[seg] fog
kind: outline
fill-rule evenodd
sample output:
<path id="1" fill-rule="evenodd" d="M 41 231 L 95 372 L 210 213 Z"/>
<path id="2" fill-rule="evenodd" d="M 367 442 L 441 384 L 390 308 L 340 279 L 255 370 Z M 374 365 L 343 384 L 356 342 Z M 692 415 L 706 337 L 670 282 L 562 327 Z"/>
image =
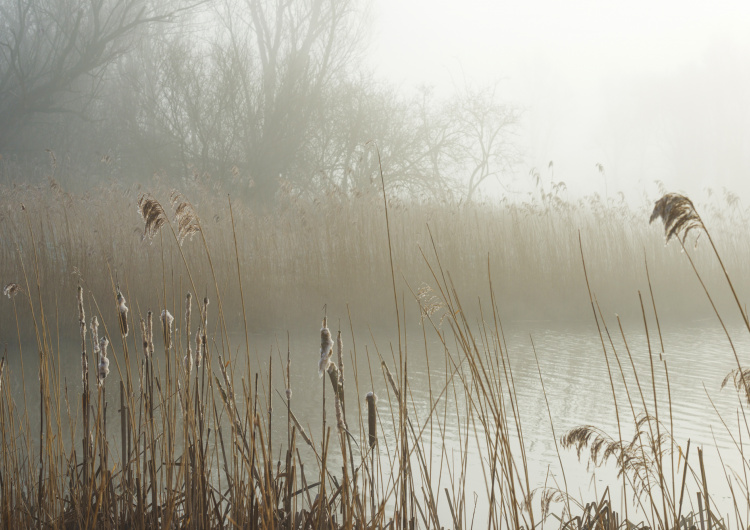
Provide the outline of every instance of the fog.
<path id="1" fill-rule="evenodd" d="M 638 496 L 639 468 L 661 479 L 663 500 L 630 513 L 651 528 L 690 527 L 706 511 L 697 504 L 678 514 L 673 500 L 697 498 L 727 514 L 735 507 L 738 528 L 746 482 L 718 484 L 725 461 L 738 465 L 724 476 L 739 477 L 746 454 L 735 442 L 749 437 L 742 390 L 750 398 L 745 362 L 750 322 L 750 4 L 524 1 L 524 2 L 394 0 L 0 0 L 0 436 L 13 444 L 0 458 L 0 477 L 9 477 L 11 494 L 0 508 L 6 528 L 71 521 L 84 505 L 102 507 L 104 527 L 120 520 L 118 505 L 133 512 L 131 473 L 136 461 L 140 525 L 224 527 L 227 503 L 238 526 L 254 527 L 255 490 L 293 501 L 322 526 L 336 497 L 351 517 L 344 527 L 383 527 L 406 516 L 407 504 L 425 514 L 424 528 L 468 527 L 472 501 L 480 528 L 485 520 L 524 529 L 539 526 L 532 521 L 552 501 L 560 522 L 575 512 L 563 509 L 559 478 L 577 492 L 587 512 L 599 486 L 619 498 L 618 463 Z M 691 445 L 705 447 L 713 500 L 709 504 L 705 476 L 676 491 Z M 283 513 L 264 500 L 267 527 L 278 527 L 294 510 L 285 502 Z M 311 473 L 297 492 L 292 450 Z M 368 402 L 367 439 L 362 405 L 366 391 L 382 396 L 379 412 Z M 323 444 L 293 442 L 294 433 L 321 433 Z M 526 512 L 532 524 L 509 523 L 507 510 Z M 191 520 L 194 497 L 202 501 L 205 524 Z M 358 493 L 347 482 L 381 475 Z M 290 443 L 283 470 L 277 440 Z M 218 497 L 195 476 L 219 482 Z M 81 420 L 73 396 L 82 380 Z M 94 407 L 98 411 L 93 437 L 87 423 Z M 674 443 L 661 448 L 667 424 Z"/>
<path id="2" fill-rule="evenodd" d="M 553 160 L 556 178 L 566 182 L 571 193 L 607 192 L 595 164 L 604 165 L 610 194 L 623 190 L 630 198 L 656 195 L 655 180 L 662 181 L 667 188 L 698 196 L 707 187 L 726 187 L 746 198 L 750 141 L 747 97 L 750 87 L 750 36 L 746 30 L 750 6 L 739 2 L 610 2 L 566 1 L 493 2 L 471 1 L 453 5 L 414 0 L 406 2 L 376 2 L 372 62 L 377 72 L 407 91 L 426 83 L 447 93 L 464 83 L 500 83 L 502 97 L 524 109 L 518 141 L 525 159 L 516 169 L 514 189 L 527 191 L 524 180 L 530 168 L 546 169 Z"/>

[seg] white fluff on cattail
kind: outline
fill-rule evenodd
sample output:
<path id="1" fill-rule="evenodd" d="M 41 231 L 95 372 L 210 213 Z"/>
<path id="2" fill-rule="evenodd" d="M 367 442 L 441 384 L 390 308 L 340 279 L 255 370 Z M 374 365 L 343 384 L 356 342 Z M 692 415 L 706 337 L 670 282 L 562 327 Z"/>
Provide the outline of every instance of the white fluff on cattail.
<path id="1" fill-rule="evenodd" d="M 201 331 L 199 328 L 196 332 L 195 341 L 196 339 L 195 363 L 196 367 L 200 368 L 202 361 L 203 355 L 202 340 L 202 336 Z"/>
<path id="2" fill-rule="evenodd" d="M 109 374 L 109 360 L 107 357 L 107 349 L 109 342 L 106 337 L 102 337 L 99 343 L 99 347 L 100 353 L 99 352 L 98 375 L 98 380 L 100 386 L 104 384 L 104 380 Z"/>
<path id="3" fill-rule="evenodd" d="M 164 336 L 166 348 L 168 349 L 171 347 L 172 329 L 174 318 L 168 310 L 164 309 L 161 314 L 161 319 L 163 326 Z"/>
<path id="4" fill-rule="evenodd" d="M 148 356 L 151 357 L 154 351 L 153 338 L 153 312 L 149 310 L 147 314 L 146 329 L 146 339 L 148 352 Z"/>
<path id="5" fill-rule="evenodd" d="M 330 331 L 327 326 L 327 318 L 323 318 L 323 326 L 321 329 L 321 344 L 319 366 L 319 377 L 323 376 L 327 369 L 331 359 L 333 343 Z"/>
<path id="6" fill-rule="evenodd" d="M 129 310 L 127 306 L 125 305 L 126 301 L 122 293 L 118 291 L 117 294 L 117 298 L 119 317 L 120 324 L 121 328 L 121 332 L 123 337 L 127 337 L 129 329 L 128 328 L 128 324 L 127 315 Z"/>
<path id="7" fill-rule="evenodd" d="M 184 357 L 183 361 L 184 363 L 185 370 L 187 375 L 190 375 L 191 372 L 193 367 L 193 360 L 192 356 L 189 351 Z"/>
<path id="8" fill-rule="evenodd" d="M 90 322 L 90 329 L 92 334 L 92 338 L 94 355 L 98 357 L 100 353 L 100 346 L 99 341 L 98 330 L 99 324 L 97 316 L 93 316 Z"/>

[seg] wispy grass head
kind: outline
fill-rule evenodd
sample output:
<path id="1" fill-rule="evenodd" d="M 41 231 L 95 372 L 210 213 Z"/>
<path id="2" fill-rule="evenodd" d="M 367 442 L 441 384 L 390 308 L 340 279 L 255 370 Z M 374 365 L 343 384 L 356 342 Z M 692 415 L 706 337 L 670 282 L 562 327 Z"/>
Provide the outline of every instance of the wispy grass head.
<path id="1" fill-rule="evenodd" d="M 750 387 L 750 368 L 743 367 L 743 368 L 735 369 L 728 373 L 720 385 L 722 389 L 731 382 L 735 385 L 736 390 L 744 392 L 749 404 L 750 402 Z"/>
<path id="2" fill-rule="evenodd" d="M 705 227 L 691 200 L 685 196 L 674 193 L 668 193 L 657 201 L 649 221 L 650 223 L 659 218 L 663 219 L 666 240 L 667 242 L 675 235 L 683 244 L 692 229 L 705 230 Z"/>
<path id="3" fill-rule="evenodd" d="M 174 211 L 175 219 L 177 226 L 177 235 L 180 245 L 187 238 L 200 231 L 199 219 L 191 203 L 184 198 L 184 196 L 177 191 L 173 190 L 170 197 L 170 202 Z"/>
<path id="4" fill-rule="evenodd" d="M 142 239 L 150 239 L 157 235 L 161 227 L 165 225 L 168 221 L 166 214 L 161 204 L 154 198 L 151 195 L 143 193 L 139 198 L 138 203 L 138 210 L 145 223 Z"/>

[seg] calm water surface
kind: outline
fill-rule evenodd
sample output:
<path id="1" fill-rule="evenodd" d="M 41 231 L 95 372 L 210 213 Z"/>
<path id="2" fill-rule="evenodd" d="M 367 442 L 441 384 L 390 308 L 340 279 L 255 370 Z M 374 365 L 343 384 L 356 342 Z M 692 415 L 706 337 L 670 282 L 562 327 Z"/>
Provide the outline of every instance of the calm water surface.
<path id="1" fill-rule="evenodd" d="M 564 468 L 569 493 L 587 503 L 610 485 L 618 507 L 619 482 L 611 465 L 598 470 L 589 465 L 584 455 L 580 462 L 573 449 L 561 449 L 559 460 L 552 428 L 557 437 L 580 425 L 595 425 L 616 439 L 619 434 L 612 389 L 600 338 L 594 324 L 556 328 L 551 322 L 525 321 L 506 325 L 507 356 L 514 379 L 532 489 L 563 482 L 560 459 Z M 650 330 L 660 419 L 668 426 L 670 405 L 675 439 L 683 451 L 691 440 L 691 463 L 698 465 L 695 447 L 703 446 L 710 490 L 724 516 L 731 511 L 731 500 L 720 458 L 742 474 L 739 452 L 734 441 L 738 439 L 737 414 L 740 404 L 734 388 L 719 389 L 724 378 L 737 365 L 727 339 L 719 325 L 708 321 L 662 329 L 671 398 L 670 404 L 664 367 L 659 361 L 661 348 L 656 330 Z M 236 378 L 260 371 L 267 379 L 269 358 L 272 364 L 273 386 L 284 394 L 283 374 L 288 346 L 291 355 L 292 409 L 318 444 L 322 433 L 322 380 L 318 377 L 319 328 L 308 324 L 286 333 L 249 336 L 249 358 L 243 333 L 230 336 L 230 345 L 215 343 L 214 350 L 231 348 Z M 389 389 L 379 366 L 382 357 L 393 370 L 399 351 L 396 331 L 357 329 L 353 337 L 348 325 L 341 331 L 344 340 L 347 411 L 350 430 L 358 438 L 356 403 L 364 408 L 364 395 L 372 389 L 380 397 L 379 412 L 385 436 L 380 442 L 381 465 L 386 466 L 395 449 L 393 418 L 388 408 Z M 408 358 L 410 416 L 423 425 L 430 409 L 430 396 L 437 397 L 446 384 L 446 351 L 432 329 L 408 328 L 401 345 Z M 442 418 L 425 431 L 425 441 L 431 434 L 436 466 L 442 458 L 448 468 L 459 462 L 468 418 L 465 392 L 450 385 L 436 407 Z M 648 344 L 642 325 L 629 323 L 623 328 L 649 411 L 655 412 Z M 71 395 L 80 392 L 80 360 L 78 343 L 60 344 L 60 377 Z M 605 341 L 625 439 L 634 433 L 632 414 L 616 359 L 606 334 Z M 608 324 L 637 414 L 643 409 L 625 344 L 614 317 Z M 24 368 L 32 427 L 38 414 L 38 395 L 36 346 L 24 345 Z M 484 497 L 484 459 L 472 431 L 468 445 L 467 492 L 477 491 Z M 23 401 L 20 354 L 8 345 L 9 376 L 5 380 L 19 406 Z M 273 391 L 274 445 L 286 444 L 285 402 Z M 750 335 L 741 329 L 729 330 L 741 360 L 750 358 Z M 119 377 L 114 361 L 107 388 L 112 388 L 110 411 L 120 406 L 115 398 Z M 449 354 L 457 361 L 462 358 L 449 328 L 445 326 Z M 299 440 L 298 446 L 314 475 L 317 465 L 310 449 Z M 329 385 L 326 412 L 329 426 L 336 424 Z M 532 346 L 533 340 L 546 392 L 545 398 Z M 480 503 L 477 509 L 477 521 L 486 516 L 486 508 Z M 341 462 L 336 450 L 331 454 L 334 470 Z M 114 354 L 121 361 L 121 345 L 115 343 Z M 445 471 L 438 491 L 447 486 Z M 448 509 L 443 493 L 440 512 Z M 473 494 L 466 498 L 472 511 Z M 329 324 L 335 339 L 337 325 Z"/>

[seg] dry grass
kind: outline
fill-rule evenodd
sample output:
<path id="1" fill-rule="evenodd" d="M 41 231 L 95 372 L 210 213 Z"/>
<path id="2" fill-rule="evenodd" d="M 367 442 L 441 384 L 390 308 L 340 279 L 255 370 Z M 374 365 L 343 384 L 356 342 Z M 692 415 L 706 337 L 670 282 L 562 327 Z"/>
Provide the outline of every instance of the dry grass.
<path id="1" fill-rule="evenodd" d="M 663 249 L 660 235 L 635 227 L 636 211 L 551 201 L 514 205 L 430 205 L 389 202 L 391 233 L 385 233 L 381 206 L 369 195 L 346 201 L 334 194 L 323 203 L 285 197 L 280 212 L 262 216 L 239 207 L 227 222 L 224 203 L 205 194 L 196 206 L 179 194 L 171 194 L 172 216 L 154 194 L 132 198 L 133 190 L 106 189 L 113 201 L 71 196 L 53 187 L 10 190 L 4 195 L 2 237 L 14 244 L 1 247 L 7 300 L 0 317 L 0 333 L 15 333 L 19 346 L 35 341 L 39 357 L 39 412 L 29 410 L 25 396 L 14 395 L 1 379 L 16 376 L 0 363 L 1 515 L 4 527 L 83 528 L 412 528 L 469 527 L 512 528 L 630 528 L 628 520 L 645 520 L 650 527 L 666 529 L 705 516 L 709 529 L 724 526 L 713 510 L 700 450 L 699 465 L 675 462 L 670 408 L 642 387 L 628 350 L 638 389 L 627 387 L 625 362 L 604 341 L 610 335 L 597 303 L 650 282 L 631 270 L 644 254 L 665 256 L 648 265 L 659 290 L 684 282 L 672 248 Z M 576 227 L 597 244 L 586 255 L 587 283 L 600 284 L 595 274 L 619 277 L 619 285 L 591 301 L 612 380 L 621 376 L 629 397 L 617 412 L 631 415 L 636 434 L 627 441 L 586 425 L 563 436 L 561 445 L 587 451 L 594 465 L 613 459 L 636 501 L 637 513 L 620 516 L 606 493 L 594 503 L 576 503 L 564 488 L 536 489 L 529 472 L 516 387 L 504 337 L 500 306 L 526 296 L 524 303 L 553 313 L 586 296 Z M 442 343 L 442 382 L 433 388 L 428 366 L 429 400 L 416 406 L 409 380 L 410 352 L 401 346 L 409 325 L 396 315 L 399 347 L 388 354 L 366 351 L 366 371 L 361 370 L 353 334 L 345 381 L 345 342 L 339 331 L 334 342 L 325 314 L 320 339 L 321 395 L 302 398 L 321 401 L 323 429 L 318 439 L 294 413 L 290 354 L 282 365 L 283 392 L 275 391 L 271 358 L 262 372 L 249 351 L 231 347 L 231 330 L 243 322 L 261 326 L 289 310 L 290 301 L 328 300 L 327 313 L 348 316 L 344 303 L 364 304 L 393 318 L 392 294 L 381 288 L 399 276 L 407 287 L 426 281 L 433 287 L 412 290 L 424 332 L 429 329 Z M 81 387 L 60 380 L 60 337 L 78 331 L 81 341 Z M 705 230 L 701 218 L 663 203 L 660 212 L 666 220 L 676 210 L 689 221 L 671 223 L 666 232 L 684 238 L 690 227 Z M 467 461 L 477 451 L 485 464 L 482 487 L 467 484 Z M 449 422 L 459 425 L 456 452 L 450 459 L 440 437 Z M 709 257 L 693 258 L 708 273 L 739 269 L 737 260 L 717 266 Z M 460 301 L 481 290 L 479 325 Z M 681 498 L 696 494 L 705 504 L 685 516 Z M 475 521 L 474 493 L 481 494 L 488 521 Z M 287 438 L 279 442 L 274 423 L 286 418 Z M 651 355 L 650 377 L 667 367 Z M 153 311 L 161 315 L 162 333 L 153 334 Z M 747 484 L 741 483 L 734 502 L 746 502 Z M 61 309 L 77 306 L 77 318 L 60 317 Z M 191 350 L 191 318 L 197 327 L 194 359 Z M 335 422 L 326 423 L 326 410 L 335 410 Z M 191 299 L 202 300 L 193 318 Z M 387 242 L 393 248 L 393 260 L 384 252 Z M 210 319 L 209 296 L 217 308 Z M 636 311 L 646 316 L 642 301 Z"/>

